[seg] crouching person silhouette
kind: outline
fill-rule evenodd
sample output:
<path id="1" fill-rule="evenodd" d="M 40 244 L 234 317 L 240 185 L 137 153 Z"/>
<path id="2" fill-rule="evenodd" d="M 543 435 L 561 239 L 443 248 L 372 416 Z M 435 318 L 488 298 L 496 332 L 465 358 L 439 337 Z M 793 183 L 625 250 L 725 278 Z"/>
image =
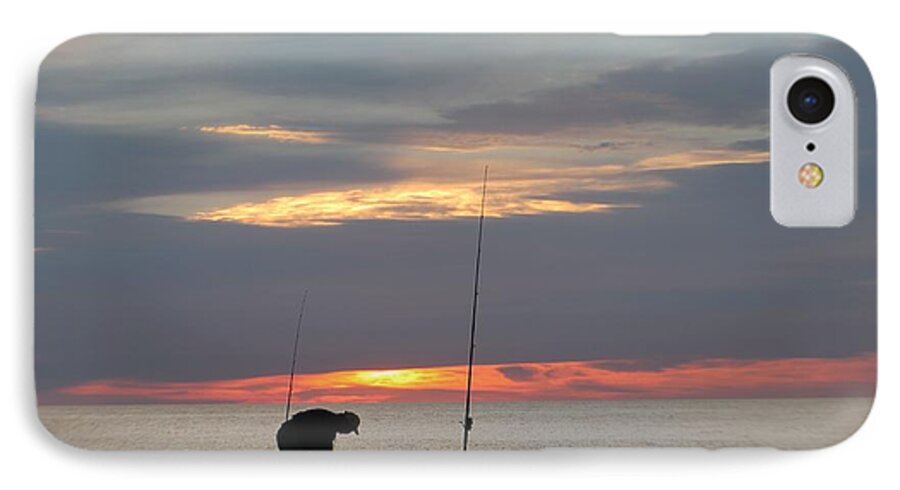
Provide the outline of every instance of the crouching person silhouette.
<path id="1" fill-rule="evenodd" d="M 279 450 L 333 450 L 333 444 L 337 434 L 359 434 L 358 429 L 361 419 L 354 413 L 346 411 L 339 414 L 323 409 L 316 408 L 296 413 L 287 421 L 283 423 L 277 433 L 276 439 Z"/>

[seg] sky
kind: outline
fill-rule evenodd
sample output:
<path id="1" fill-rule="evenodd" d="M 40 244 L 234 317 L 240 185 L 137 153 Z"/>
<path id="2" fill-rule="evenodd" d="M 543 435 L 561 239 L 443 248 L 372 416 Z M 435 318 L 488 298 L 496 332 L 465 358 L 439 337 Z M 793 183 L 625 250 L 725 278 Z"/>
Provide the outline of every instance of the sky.
<path id="1" fill-rule="evenodd" d="M 39 75 L 35 129 L 35 355 L 37 387 L 41 403 L 278 402 L 283 399 L 300 296 L 311 290 L 300 343 L 300 399 L 310 402 L 453 401 L 464 387 L 476 228 L 483 166 L 489 165 L 475 396 L 495 400 L 872 395 L 875 379 L 875 229 L 874 92 L 862 62 L 849 48 L 826 38 L 799 36 L 721 36 L 679 39 L 602 36 L 297 35 L 293 36 L 87 36 L 64 43 L 46 57 Z M 854 223 L 837 230 L 794 230 L 777 226 L 768 211 L 768 66 L 785 52 L 818 52 L 844 65 L 856 85 L 860 107 L 860 202 Z"/>

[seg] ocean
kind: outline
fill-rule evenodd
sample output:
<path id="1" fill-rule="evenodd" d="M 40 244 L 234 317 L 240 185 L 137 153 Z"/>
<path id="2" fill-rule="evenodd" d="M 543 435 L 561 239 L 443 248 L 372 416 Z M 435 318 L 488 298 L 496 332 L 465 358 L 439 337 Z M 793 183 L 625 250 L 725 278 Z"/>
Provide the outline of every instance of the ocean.
<path id="1" fill-rule="evenodd" d="M 789 449 L 818 448 L 834 444 L 849 436 L 863 423 L 872 403 L 872 398 L 813 398 L 803 399 L 655 400 L 625 401 L 554 401 L 475 404 L 470 450 L 533 449 L 560 447 L 624 447 L 697 446 L 711 448 L 743 446 L 768 446 Z M 275 450 L 274 435 L 284 417 L 284 406 L 271 405 L 210 404 L 206 405 L 183 404 L 179 405 L 96 405 L 39 407 L 40 418 L 49 431 L 64 442 L 78 447 L 106 450 Z M 462 404 L 405 404 L 316 405 L 336 411 L 350 410 L 361 416 L 360 435 L 338 435 L 335 450 L 459 450 L 461 443 Z M 313 408 L 300 405 L 295 409 Z"/>

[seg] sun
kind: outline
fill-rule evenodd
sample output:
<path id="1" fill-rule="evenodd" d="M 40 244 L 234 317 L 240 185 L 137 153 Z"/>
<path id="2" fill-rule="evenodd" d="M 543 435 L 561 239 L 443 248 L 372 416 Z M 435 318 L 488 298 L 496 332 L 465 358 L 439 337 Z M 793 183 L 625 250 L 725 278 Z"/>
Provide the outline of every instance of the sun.
<path id="1" fill-rule="evenodd" d="M 402 387 L 420 384 L 425 379 L 425 374 L 417 369 L 403 369 L 401 370 L 384 370 L 362 371 L 354 373 L 355 381 L 364 384 L 372 386 L 395 387 Z"/>

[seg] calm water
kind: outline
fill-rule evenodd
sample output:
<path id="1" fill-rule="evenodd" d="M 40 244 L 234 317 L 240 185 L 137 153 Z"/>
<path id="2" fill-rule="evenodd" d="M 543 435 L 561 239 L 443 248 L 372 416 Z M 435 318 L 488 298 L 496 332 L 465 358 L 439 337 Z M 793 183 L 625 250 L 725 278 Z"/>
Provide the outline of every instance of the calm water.
<path id="1" fill-rule="evenodd" d="M 723 400 L 581 401 L 500 403 L 477 403 L 471 449 L 533 449 L 549 447 L 673 446 L 729 447 L 734 446 L 773 446 L 783 448 L 815 448 L 833 444 L 849 436 L 863 421 L 873 401 L 868 398 L 830 398 L 822 399 Z M 38 409 L 43 422 L 58 438 L 76 446 L 99 449 L 274 449 L 274 434 L 283 418 L 283 408 L 276 405 L 110 405 L 102 406 L 48 406 Z M 357 449 L 456 450 L 460 447 L 462 404 L 351 404 L 325 407 L 335 411 L 352 410 L 361 416 L 360 435 L 339 436 L 335 447 L 340 450 Z"/>

